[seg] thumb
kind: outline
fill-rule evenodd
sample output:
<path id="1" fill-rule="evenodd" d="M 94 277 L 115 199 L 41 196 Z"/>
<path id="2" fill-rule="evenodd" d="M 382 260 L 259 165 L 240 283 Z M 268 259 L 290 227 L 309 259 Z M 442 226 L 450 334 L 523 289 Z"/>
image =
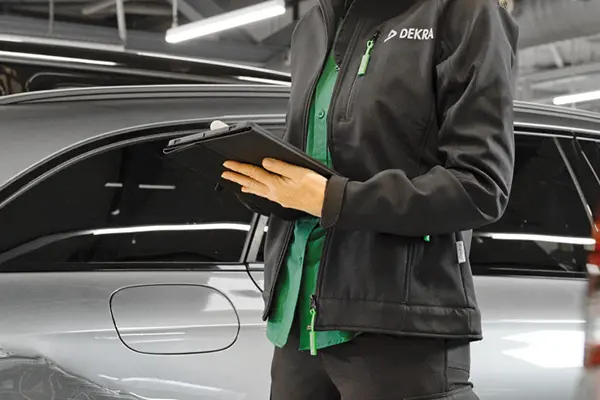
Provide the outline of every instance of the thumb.
<path id="1" fill-rule="evenodd" d="M 212 130 L 216 130 L 224 128 L 227 128 L 228 126 L 227 124 L 219 120 L 216 120 L 211 123 L 210 128 Z"/>

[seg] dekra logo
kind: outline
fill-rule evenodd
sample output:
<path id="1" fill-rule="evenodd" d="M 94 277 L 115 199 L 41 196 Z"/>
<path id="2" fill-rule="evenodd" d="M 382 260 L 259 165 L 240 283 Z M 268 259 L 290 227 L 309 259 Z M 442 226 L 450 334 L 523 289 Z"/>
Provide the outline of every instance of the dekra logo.
<path id="1" fill-rule="evenodd" d="M 413 40 L 430 40 L 434 39 L 434 34 L 432 28 L 421 29 L 415 28 L 404 28 L 399 32 L 395 30 L 390 31 L 387 38 L 385 39 L 384 43 L 394 38 Z"/>

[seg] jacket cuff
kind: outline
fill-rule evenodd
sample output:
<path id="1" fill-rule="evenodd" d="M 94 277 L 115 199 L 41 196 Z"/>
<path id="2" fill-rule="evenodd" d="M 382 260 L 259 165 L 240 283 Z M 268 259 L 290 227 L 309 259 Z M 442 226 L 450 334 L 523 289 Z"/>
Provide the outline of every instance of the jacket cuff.
<path id="1" fill-rule="evenodd" d="M 342 208 L 345 190 L 349 180 L 346 178 L 334 175 L 328 181 L 326 188 L 321 220 L 321 226 L 324 228 L 331 228 L 336 224 L 339 218 Z"/>

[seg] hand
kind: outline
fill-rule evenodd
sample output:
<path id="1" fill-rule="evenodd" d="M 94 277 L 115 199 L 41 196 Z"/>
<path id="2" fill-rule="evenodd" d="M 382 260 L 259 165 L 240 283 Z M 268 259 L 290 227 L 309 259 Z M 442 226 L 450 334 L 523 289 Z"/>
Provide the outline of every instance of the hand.
<path id="1" fill-rule="evenodd" d="M 222 174 L 223 179 L 240 184 L 242 192 L 256 195 L 271 200 L 287 208 L 299 210 L 318 217 L 322 214 L 327 179 L 310 170 L 273 159 L 264 159 L 262 168 L 229 160 L 223 165 L 230 170 Z M 217 120 L 211 123 L 211 130 L 224 128 L 229 125 Z"/>
<path id="2" fill-rule="evenodd" d="M 232 161 L 228 161 L 223 165 L 230 170 L 223 173 L 222 178 L 240 184 L 242 192 L 256 195 L 275 202 L 286 208 L 300 210 L 317 217 L 321 217 L 327 183 L 327 179 L 313 171 L 277 160 L 266 158 L 262 164 L 264 168 Z"/>

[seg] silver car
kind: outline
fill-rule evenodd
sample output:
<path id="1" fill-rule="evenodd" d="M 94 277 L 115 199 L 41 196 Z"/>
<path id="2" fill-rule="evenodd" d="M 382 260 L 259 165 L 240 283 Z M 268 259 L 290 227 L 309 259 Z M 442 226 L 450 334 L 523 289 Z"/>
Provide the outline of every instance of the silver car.
<path id="1" fill-rule="evenodd" d="M 216 118 L 229 122 L 252 120 L 282 135 L 289 88 L 254 86 L 143 86 L 74 89 L 22 94 L 0 98 L 0 400 L 217 399 L 268 399 L 272 348 L 266 338 L 262 312 L 262 265 L 267 219 L 244 208 L 233 194 L 215 184 L 221 171 L 212 164 L 209 152 L 193 170 L 170 159 L 162 150 L 168 139 L 204 129 Z M 484 340 L 473 344 L 472 379 L 481 400 L 564 400 L 573 394 L 583 359 L 583 312 L 586 248 L 594 244 L 590 230 L 600 204 L 600 115 L 532 104 L 516 104 L 516 164 L 512 199 L 502 220 L 475 233 L 471 256 L 484 323 Z"/>

